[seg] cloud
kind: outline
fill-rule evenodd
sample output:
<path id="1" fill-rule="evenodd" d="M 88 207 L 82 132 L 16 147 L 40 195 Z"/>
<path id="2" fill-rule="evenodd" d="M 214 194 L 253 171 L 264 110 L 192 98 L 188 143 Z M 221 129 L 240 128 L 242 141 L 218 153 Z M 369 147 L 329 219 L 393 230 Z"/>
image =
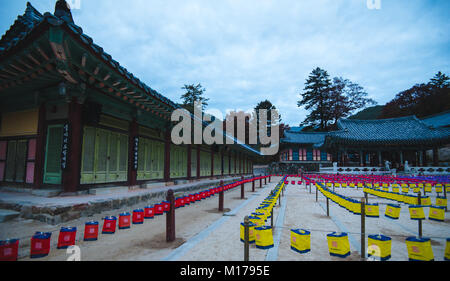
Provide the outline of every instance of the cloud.
<path id="1" fill-rule="evenodd" d="M 450 23 L 446 11 L 450 10 L 450 1 L 392 1 L 382 0 L 382 10 L 368 10 L 365 0 L 219 0 L 191 0 L 187 1 L 171 0 L 99 0 L 93 1 L 81 0 L 81 9 L 73 11 L 75 22 L 101 46 L 126 68 L 151 87 L 177 103 L 182 93 L 181 87 L 185 84 L 200 83 L 205 87 L 210 106 L 224 111 L 228 108 L 239 108 L 245 110 L 252 108 L 260 101 L 268 99 L 278 108 L 284 121 L 295 126 L 303 120 L 307 113 L 296 105 L 305 81 L 312 69 L 318 66 L 327 70 L 331 77 L 342 76 L 362 85 L 373 99 L 384 105 L 398 93 L 417 83 L 426 82 L 439 70 L 450 74 Z M 24 11 L 26 1 L 11 1 L 1 0 L 14 16 Z M 54 10 L 54 1 L 31 1 L 42 13 Z M 10 18 L 0 20 L 0 26 L 5 30 L 13 23 Z"/>

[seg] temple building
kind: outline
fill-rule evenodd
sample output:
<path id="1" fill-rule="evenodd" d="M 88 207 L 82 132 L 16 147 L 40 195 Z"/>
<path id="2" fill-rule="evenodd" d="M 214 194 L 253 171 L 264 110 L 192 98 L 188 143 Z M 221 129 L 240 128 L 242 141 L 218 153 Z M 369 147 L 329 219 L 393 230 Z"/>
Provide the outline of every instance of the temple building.
<path id="1" fill-rule="evenodd" d="M 279 168 L 291 171 L 300 168 L 311 171 L 318 171 L 320 167 L 330 167 L 334 161 L 340 166 L 384 166 L 387 160 L 392 168 L 401 168 L 407 160 L 410 166 L 421 166 L 430 165 L 437 166 L 441 163 L 439 150 L 448 147 L 450 143 L 450 130 L 447 125 L 432 126 L 431 122 L 444 122 L 445 115 L 438 118 L 421 120 L 414 116 L 398 118 L 377 120 L 358 120 L 342 119 L 337 122 L 338 130 L 330 132 L 318 133 L 295 131 L 287 131 L 280 143 Z M 425 153 L 429 150 L 433 151 L 431 163 L 427 163 Z"/>
<path id="2" fill-rule="evenodd" d="M 0 40 L 0 185 L 14 185 L 19 187 L 36 189 L 49 188 L 61 189 L 64 193 L 73 193 L 93 187 L 117 185 L 135 186 L 146 182 L 168 182 L 179 178 L 188 180 L 220 176 L 251 174 L 253 163 L 258 152 L 245 145 L 174 145 L 169 138 L 172 126 L 171 113 L 179 106 L 141 81 L 117 62 L 76 25 L 66 2 L 59 0 L 56 5 L 54 14 L 49 13 L 41 14 L 28 2 L 24 15 L 20 15 Z"/>

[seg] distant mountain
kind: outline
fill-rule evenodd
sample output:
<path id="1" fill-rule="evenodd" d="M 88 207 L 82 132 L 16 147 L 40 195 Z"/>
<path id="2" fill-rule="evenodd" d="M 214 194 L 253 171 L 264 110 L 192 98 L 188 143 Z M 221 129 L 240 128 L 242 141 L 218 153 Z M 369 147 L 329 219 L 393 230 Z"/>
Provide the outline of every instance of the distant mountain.
<path id="1" fill-rule="evenodd" d="M 373 120 L 377 119 L 381 116 L 384 106 L 382 105 L 376 105 L 378 106 L 369 107 L 359 112 L 352 116 L 348 117 L 348 119 L 359 120 Z"/>

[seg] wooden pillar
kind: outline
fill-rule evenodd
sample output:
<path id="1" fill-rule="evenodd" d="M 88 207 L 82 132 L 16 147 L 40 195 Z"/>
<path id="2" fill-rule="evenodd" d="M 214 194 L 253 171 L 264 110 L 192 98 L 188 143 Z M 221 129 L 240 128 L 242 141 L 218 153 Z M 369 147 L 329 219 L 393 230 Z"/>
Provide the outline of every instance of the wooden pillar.
<path id="1" fill-rule="evenodd" d="M 231 169 L 232 155 L 231 150 L 228 154 L 228 172 L 229 170 L 228 176 L 231 176 L 233 173 Z"/>
<path id="2" fill-rule="evenodd" d="M 224 207 L 224 195 L 223 184 L 223 180 L 221 180 L 220 183 L 219 197 L 218 202 L 218 211 L 221 212 L 223 211 Z"/>
<path id="3" fill-rule="evenodd" d="M 439 167 L 439 151 L 437 147 L 434 147 L 433 150 L 433 166 L 437 167 L 438 165 Z"/>
<path id="4" fill-rule="evenodd" d="M 359 153 L 360 155 L 360 166 L 364 166 L 363 152 L 362 149 Z"/>
<path id="5" fill-rule="evenodd" d="M 245 177 L 241 176 L 241 183 L 242 181 L 241 186 L 241 199 L 245 199 L 245 189 L 244 178 Z"/>
<path id="6" fill-rule="evenodd" d="M 197 156 L 196 169 L 196 178 L 199 179 L 200 177 L 200 145 L 197 145 L 196 154 L 197 152 L 196 158 Z"/>
<path id="7" fill-rule="evenodd" d="M 165 132 L 164 151 L 165 158 L 164 165 L 164 181 L 166 182 L 170 181 L 170 155 L 171 145 L 171 141 L 170 136 L 171 138 L 170 130 L 169 130 Z"/>
<path id="8" fill-rule="evenodd" d="M 211 146 L 211 177 L 215 176 L 214 175 L 214 152 Z"/>
<path id="9" fill-rule="evenodd" d="M 42 103 L 39 108 L 38 125 L 37 132 L 35 160 L 34 174 L 34 178 L 33 189 L 40 189 L 43 182 L 44 169 L 45 157 L 46 133 L 47 126 L 46 119 L 46 107 L 44 103 Z"/>
<path id="10" fill-rule="evenodd" d="M 138 125 L 135 119 L 134 119 L 130 122 L 129 127 L 129 131 L 128 135 L 129 139 L 128 144 L 128 174 L 127 172 L 128 184 L 129 186 L 133 186 L 137 184 L 137 170 L 134 166 L 134 162 L 136 157 L 134 149 L 135 143 L 135 139 L 138 135 Z M 141 152 L 138 144 L 138 154 L 143 152 L 142 151 Z"/>
<path id="11" fill-rule="evenodd" d="M 191 169 L 192 163 L 192 148 L 191 144 L 188 144 L 187 147 L 187 178 L 189 181 L 192 177 L 192 173 Z"/>
<path id="12" fill-rule="evenodd" d="M 237 152 L 235 152 L 234 155 L 234 175 L 238 174 L 236 173 L 237 169 L 237 161 L 236 163 L 237 159 Z"/>
<path id="13" fill-rule="evenodd" d="M 403 152 L 401 149 L 399 152 L 400 162 L 400 164 L 403 165 L 404 163 L 404 157 Z"/>
<path id="14" fill-rule="evenodd" d="M 383 165 L 382 161 L 382 157 L 381 152 L 380 150 L 377 151 L 378 155 L 378 166 L 382 167 L 381 166 Z"/>
<path id="15" fill-rule="evenodd" d="M 172 189 L 170 189 L 167 194 L 166 200 L 169 202 L 170 206 L 169 212 L 166 215 L 166 242 L 171 242 L 175 241 L 176 237 L 175 226 L 175 200 L 174 193 Z"/>
<path id="16" fill-rule="evenodd" d="M 67 158 L 67 167 L 62 173 L 62 177 L 63 189 L 65 193 L 72 193 L 77 191 L 80 183 L 81 167 L 81 160 L 82 138 L 82 105 L 77 102 L 75 98 L 69 103 L 69 114 L 68 118 L 69 132 L 69 140 L 68 144 L 69 146 Z"/>
<path id="17" fill-rule="evenodd" d="M 424 151 L 421 151 L 422 157 L 422 165 L 420 166 L 427 166 L 428 162 L 427 159 L 426 150 L 422 150 Z"/>
<path id="18" fill-rule="evenodd" d="M 418 153 L 419 153 L 419 166 L 422 167 L 424 166 L 423 155 L 423 151 L 420 150 Z"/>
<path id="19" fill-rule="evenodd" d="M 365 245 L 365 223 L 365 199 L 363 198 L 361 198 L 361 238 L 360 237 L 361 243 L 361 258 L 364 259 L 365 259 L 366 254 L 365 253 L 366 250 Z"/>
<path id="20" fill-rule="evenodd" d="M 236 152 L 236 174 L 239 175 L 240 175 L 240 153 L 238 152 Z"/>
<path id="21" fill-rule="evenodd" d="M 224 150 L 222 150 L 221 153 L 221 175 L 223 178 L 224 174 L 224 169 L 225 161 Z"/>

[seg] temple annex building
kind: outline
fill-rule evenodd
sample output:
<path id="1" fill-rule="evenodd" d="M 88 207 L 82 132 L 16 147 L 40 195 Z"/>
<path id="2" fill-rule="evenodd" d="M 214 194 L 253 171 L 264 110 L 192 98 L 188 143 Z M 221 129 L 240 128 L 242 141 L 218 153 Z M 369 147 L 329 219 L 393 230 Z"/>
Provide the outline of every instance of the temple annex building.
<path id="1" fill-rule="evenodd" d="M 65 1 L 58 1 L 54 13 L 41 14 L 28 2 L 24 15 L 20 15 L 0 40 L 0 95 L 1 99 L 0 152 L 0 184 L 25 189 L 59 189 L 62 193 L 73 194 L 104 186 L 137 186 L 148 183 L 158 183 L 235 175 L 251 174 L 254 161 L 260 153 L 245 145 L 173 145 L 169 137 L 172 128 L 171 113 L 179 106 L 141 81 L 117 62 L 74 22 L 70 10 Z"/>

